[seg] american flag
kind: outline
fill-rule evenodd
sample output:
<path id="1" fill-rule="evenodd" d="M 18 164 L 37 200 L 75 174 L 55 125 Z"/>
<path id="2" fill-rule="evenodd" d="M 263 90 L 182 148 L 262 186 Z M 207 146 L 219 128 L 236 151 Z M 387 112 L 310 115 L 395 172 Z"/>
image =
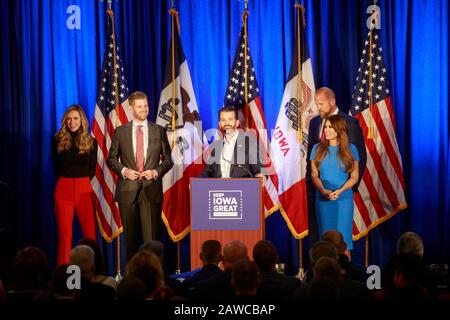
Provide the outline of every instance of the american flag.
<path id="1" fill-rule="evenodd" d="M 113 13 L 109 9 L 108 13 L 107 28 L 105 36 L 105 41 L 103 63 L 101 76 L 98 83 L 98 88 L 96 106 L 92 130 L 92 134 L 97 140 L 99 148 L 98 149 L 96 174 L 91 183 L 95 194 L 96 212 L 98 224 L 101 231 L 102 235 L 106 241 L 110 242 L 122 232 L 122 225 L 117 205 L 114 200 L 114 194 L 116 186 L 117 177 L 107 165 L 106 161 L 114 132 L 115 128 L 120 125 L 129 122 L 132 118 L 132 114 L 129 109 L 128 100 L 128 89 L 121 57 L 120 49 L 116 43 L 113 31 Z"/>
<path id="2" fill-rule="evenodd" d="M 359 193 L 355 193 L 354 198 L 355 207 L 353 229 L 353 239 L 356 240 L 366 235 L 370 230 L 391 217 L 399 211 L 407 207 L 404 194 L 404 182 L 401 157 L 396 138 L 394 113 L 388 85 L 388 74 L 383 59 L 379 30 L 375 29 L 369 32 L 363 49 L 352 103 L 350 113 L 358 119 L 364 135 L 367 153 L 367 165 L 358 189 Z M 373 138 L 368 136 L 369 130 L 373 130 Z M 369 88 L 373 89 L 371 96 Z"/>
<path id="3" fill-rule="evenodd" d="M 263 113 L 255 72 L 248 45 L 245 53 L 246 42 L 244 30 L 244 25 L 240 32 L 239 40 L 230 74 L 224 102 L 225 106 L 231 106 L 238 110 L 241 126 L 247 121 L 248 125 L 248 129 L 252 129 L 256 131 L 257 137 L 260 143 L 266 150 L 265 155 L 269 157 L 268 152 L 270 145 L 268 138 L 266 121 Z M 277 187 L 278 179 L 270 159 L 266 159 L 269 178 L 268 177 L 263 193 L 263 201 L 266 215 L 269 215 L 278 209 L 278 200 Z M 248 77 L 245 69 L 245 58 L 247 62 Z M 245 88 L 246 84 L 246 76 L 247 78 L 247 94 Z M 245 93 L 248 99 L 246 104 Z M 247 114 L 247 119 L 244 118 Z"/>

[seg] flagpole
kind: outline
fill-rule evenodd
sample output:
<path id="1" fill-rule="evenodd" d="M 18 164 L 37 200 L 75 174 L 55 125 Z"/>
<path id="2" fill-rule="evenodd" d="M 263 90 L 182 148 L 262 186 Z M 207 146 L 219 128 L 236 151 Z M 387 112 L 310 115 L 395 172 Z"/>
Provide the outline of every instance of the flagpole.
<path id="1" fill-rule="evenodd" d="M 245 122 L 245 130 L 249 129 L 248 128 L 248 108 L 249 110 L 248 103 L 248 72 L 247 53 L 248 41 L 247 34 L 248 36 L 247 29 L 247 20 L 249 12 L 248 11 L 248 0 L 245 0 L 244 5 L 244 10 L 242 18 L 243 19 L 244 29 L 244 70 L 245 88 L 244 86 L 245 92 L 244 98 L 245 100 L 244 116 Z"/>
<path id="2" fill-rule="evenodd" d="M 373 63 L 373 46 L 372 48 L 373 42 L 373 30 L 376 24 L 376 19 L 378 19 L 378 17 L 374 11 L 372 14 L 372 18 L 371 22 L 372 26 L 369 33 L 369 68 L 369 108 L 371 117 L 369 118 L 370 124 L 368 128 L 368 134 L 367 138 L 370 139 L 374 139 L 373 113 L 373 91 L 372 87 L 373 83 L 372 81 Z M 377 1 L 375 0 L 374 3 L 375 5 Z"/>
<path id="3" fill-rule="evenodd" d="M 300 14 L 304 15 L 304 8 L 301 4 L 297 3 L 294 6 L 296 10 L 297 20 L 297 50 L 298 78 L 297 93 L 298 97 L 297 118 L 298 127 L 297 131 L 298 135 L 297 136 L 299 144 L 302 144 L 302 115 L 303 107 L 302 84 L 302 68 L 301 35 Z M 303 242 L 301 237 L 299 240 L 299 272 L 298 277 L 303 280 L 304 277 L 303 254 Z"/>
<path id="4" fill-rule="evenodd" d="M 119 110 L 119 93 L 118 84 L 117 61 L 116 42 L 115 35 L 115 31 L 114 14 L 112 8 L 112 0 L 108 0 L 107 7 L 108 5 L 107 13 L 109 17 L 112 29 L 113 54 L 114 81 L 115 103 L 115 108 L 116 114 L 114 126 L 117 127 L 120 125 Z M 120 282 L 122 280 L 121 271 L 121 267 L 120 258 L 121 254 L 120 241 L 120 235 L 116 237 L 117 241 L 117 272 L 115 278 L 116 282 Z"/>
<path id="5" fill-rule="evenodd" d="M 180 30 L 178 11 L 174 8 L 174 1 L 172 0 L 171 3 L 171 9 L 168 11 L 171 16 L 171 24 L 172 28 L 171 31 L 172 39 L 171 44 L 172 42 L 171 49 L 171 61 L 172 69 L 171 67 L 172 95 L 172 117 L 171 121 L 172 135 L 172 149 L 176 148 L 176 135 L 175 131 L 176 127 L 176 90 L 175 67 L 175 23 L 177 23 L 178 33 Z M 180 253 L 180 241 L 177 241 L 177 265 L 176 274 L 179 274 L 181 272 Z"/>
<path id="6" fill-rule="evenodd" d="M 369 264 L 369 237 L 370 231 L 369 231 L 366 236 L 365 247 L 365 267 L 367 268 Z"/>
<path id="7" fill-rule="evenodd" d="M 296 3 L 294 6 L 297 12 L 297 50 L 298 54 L 297 58 L 298 70 L 298 84 L 297 88 L 298 100 L 297 116 L 298 116 L 297 120 L 298 124 L 298 139 L 299 143 L 302 143 L 302 114 L 303 108 L 302 85 L 302 65 L 301 60 L 302 62 L 301 51 L 301 39 L 300 10 L 304 15 L 304 9 L 302 5 Z"/>
<path id="8" fill-rule="evenodd" d="M 369 108 L 371 117 L 369 117 L 370 124 L 368 128 L 368 134 L 367 139 L 374 139 L 373 113 L 373 91 L 372 87 L 373 83 L 372 81 L 373 61 L 373 30 L 376 25 L 376 20 L 378 17 L 375 12 L 373 12 L 371 21 L 372 27 L 370 30 L 369 42 L 369 101 Z M 369 230 L 366 237 L 365 246 L 365 265 L 367 269 L 369 262 L 369 235 L 370 231 Z M 378 0 L 374 0 L 374 4 L 375 6 Z"/>

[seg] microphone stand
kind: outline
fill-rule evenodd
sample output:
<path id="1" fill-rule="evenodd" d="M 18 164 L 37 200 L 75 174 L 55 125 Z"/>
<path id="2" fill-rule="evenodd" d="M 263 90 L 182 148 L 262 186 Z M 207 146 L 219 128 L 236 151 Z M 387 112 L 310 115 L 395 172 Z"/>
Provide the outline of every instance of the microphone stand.
<path id="1" fill-rule="evenodd" d="M 238 166 L 237 167 L 242 169 L 252 178 L 254 178 L 254 174 L 249 170 L 244 165 L 240 164 L 233 163 L 233 162 L 223 157 L 223 155 L 222 154 L 222 159 L 226 162 L 232 165 Z"/>

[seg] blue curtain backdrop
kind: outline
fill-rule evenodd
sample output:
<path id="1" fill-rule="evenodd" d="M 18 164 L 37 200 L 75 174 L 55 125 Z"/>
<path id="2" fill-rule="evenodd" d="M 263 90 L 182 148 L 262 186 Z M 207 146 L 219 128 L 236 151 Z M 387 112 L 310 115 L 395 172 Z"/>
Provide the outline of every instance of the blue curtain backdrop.
<path id="1" fill-rule="evenodd" d="M 102 63 L 105 14 L 104 2 L 88 0 L 0 0 L 0 122 L 0 180 L 12 188 L 14 196 L 2 195 L 0 237 L 0 254 L 7 265 L 16 249 L 29 245 L 37 245 L 45 250 L 54 265 L 57 239 L 52 197 L 55 184 L 50 154 L 50 139 L 60 125 L 60 120 L 66 107 L 74 102 L 83 105 L 92 124 L 98 80 Z M 370 233 L 370 262 L 382 265 L 395 251 L 395 243 L 401 233 L 408 230 L 416 231 L 424 237 L 427 262 L 442 262 L 449 259 L 450 202 L 449 93 L 448 40 L 449 36 L 448 1 L 397 0 L 377 2 L 381 9 L 381 30 L 385 61 L 388 70 L 397 126 L 397 137 L 403 159 L 408 209 L 401 212 Z M 204 128 L 216 127 L 218 109 L 222 106 L 229 72 L 238 38 L 244 1 L 234 0 L 205 1 L 197 0 L 174 1 L 180 13 L 181 37 L 189 66 Z M 348 112 L 363 42 L 366 35 L 367 8 L 373 1 L 341 0 L 301 0 L 306 9 L 307 35 L 317 87 L 328 86 L 335 90 L 339 107 Z M 169 1 L 115 0 L 113 4 L 116 21 L 116 30 L 130 90 L 142 90 L 149 94 L 150 120 L 154 120 L 160 94 L 170 34 Z M 290 64 L 295 22 L 294 0 L 249 0 L 249 41 L 268 128 L 274 127 Z M 277 245 L 281 260 L 291 266 L 291 273 L 298 265 L 298 242 L 292 238 L 278 211 L 267 219 L 266 237 Z M 165 235 L 167 250 L 165 262 L 168 272 L 174 272 L 176 264 L 176 248 Z M 116 246 L 102 243 L 110 272 L 115 268 Z M 189 236 L 181 244 L 182 271 L 189 269 Z M 79 10 L 80 29 L 69 29 L 65 23 L 73 18 L 72 4 Z M 363 264 L 365 241 L 356 242 L 353 259 Z M 80 236 L 79 227 L 75 226 L 74 243 Z M 310 243 L 305 239 L 305 257 Z"/>

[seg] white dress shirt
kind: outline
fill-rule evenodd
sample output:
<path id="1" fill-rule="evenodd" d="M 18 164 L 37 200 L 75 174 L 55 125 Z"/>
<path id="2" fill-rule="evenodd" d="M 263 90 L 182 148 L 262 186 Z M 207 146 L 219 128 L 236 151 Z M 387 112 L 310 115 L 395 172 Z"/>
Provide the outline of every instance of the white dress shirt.
<path id="1" fill-rule="evenodd" d="M 133 153 L 135 161 L 136 161 L 136 146 L 138 125 L 142 125 L 141 131 L 142 130 L 143 131 L 144 149 L 144 164 L 145 166 L 145 161 L 147 157 L 147 151 L 149 138 L 148 135 L 148 121 L 146 120 L 142 122 L 138 122 L 137 120 L 133 119 L 132 122 L 132 141 Z M 127 167 L 123 168 L 121 172 L 122 176 L 124 179 L 126 178 L 124 174 Z"/>
<path id="2" fill-rule="evenodd" d="M 232 161 L 233 163 L 234 150 L 238 135 L 238 131 L 235 131 L 234 135 L 233 135 L 229 141 L 225 137 L 223 141 L 223 146 L 220 164 L 222 178 L 229 178 L 230 176 L 230 172 Z"/>

